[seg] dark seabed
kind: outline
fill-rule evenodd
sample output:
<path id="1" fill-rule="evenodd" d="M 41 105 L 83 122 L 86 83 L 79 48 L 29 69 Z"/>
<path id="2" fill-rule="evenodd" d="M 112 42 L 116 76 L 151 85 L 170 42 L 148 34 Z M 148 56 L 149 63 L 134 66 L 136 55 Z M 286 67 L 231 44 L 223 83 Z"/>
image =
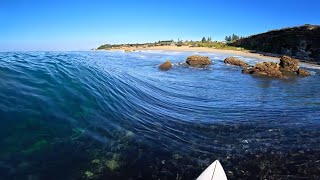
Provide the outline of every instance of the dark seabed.
<path id="1" fill-rule="evenodd" d="M 284 80 L 257 77 L 241 74 L 241 69 L 223 64 L 226 55 L 199 53 L 210 57 L 214 61 L 210 68 L 200 69 L 179 66 L 177 62 L 183 62 L 191 52 L 178 53 L 153 51 L 127 53 L 119 52 L 52 52 L 0 53 L 0 180 L 47 180 L 102 179 L 115 180 L 156 179 L 167 180 L 194 179 L 209 165 L 218 158 L 224 167 L 229 179 L 320 179 L 320 68 L 309 66 L 308 70 L 312 71 L 313 75 L 309 77 Z M 164 72 L 158 70 L 158 65 L 168 59 L 176 63 L 172 70 Z M 251 64 L 257 63 L 256 59 L 244 58 Z"/>

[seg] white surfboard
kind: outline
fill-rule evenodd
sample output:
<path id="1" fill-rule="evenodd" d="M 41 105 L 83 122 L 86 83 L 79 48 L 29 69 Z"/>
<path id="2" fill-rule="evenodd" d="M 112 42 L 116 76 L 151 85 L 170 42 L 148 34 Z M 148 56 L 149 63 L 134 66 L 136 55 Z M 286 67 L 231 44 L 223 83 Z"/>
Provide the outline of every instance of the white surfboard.
<path id="1" fill-rule="evenodd" d="M 197 179 L 198 180 L 227 180 L 227 177 L 224 170 L 222 166 L 218 160 L 216 160 L 204 171 L 203 172 Z"/>

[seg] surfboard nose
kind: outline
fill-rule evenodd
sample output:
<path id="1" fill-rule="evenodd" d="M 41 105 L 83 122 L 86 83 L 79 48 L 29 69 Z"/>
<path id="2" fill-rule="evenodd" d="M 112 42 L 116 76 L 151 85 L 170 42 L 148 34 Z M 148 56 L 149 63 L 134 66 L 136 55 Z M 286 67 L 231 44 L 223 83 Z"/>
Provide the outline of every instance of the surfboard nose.
<path id="1" fill-rule="evenodd" d="M 195 180 L 227 180 L 227 177 L 223 168 L 221 164 L 218 160 L 216 160 L 206 169 L 202 172 L 202 174 Z"/>

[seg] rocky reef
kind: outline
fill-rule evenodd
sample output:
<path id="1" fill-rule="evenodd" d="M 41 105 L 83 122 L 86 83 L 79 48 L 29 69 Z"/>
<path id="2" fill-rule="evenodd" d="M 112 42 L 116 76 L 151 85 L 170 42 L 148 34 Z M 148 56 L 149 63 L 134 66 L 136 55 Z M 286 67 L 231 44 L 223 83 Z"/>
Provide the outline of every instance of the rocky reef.
<path id="1" fill-rule="evenodd" d="M 279 64 L 271 62 L 262 62 L 257 64 L 251 68 L 247 69 L 245 69 L 241 72 L 248 74 L 260 75 L 265 76 L 281 78 L 283 77 L 281 70 L 280 72 L 280 68 Z"/>
<path id="2" fill-rule="evenodd" d="M 159 69 L 164 71 L 168 70 L 172 68 L 172 64 L 168 59 L 167 61 L 159 66 Z"/>
<path id="3" fill-rule="evenodd" d="M 297 72 L 297 75 L 300 76 L 305 77 L 306 76 L 310 76 L 311 75 L 310 72 L 307 71 L 303 69 L 299 68 Z"/>
<path id="4" fill-rule="evenodd" d="M 211 64 L 211 61 L 209 57 L 202 56 L 196 55 L 192 55 L 194 56 L 189 56 L 186 61 L 187 64 L 191 66 L 198 67 L 203 67 L 207 66 Z"/>
<path id="5" fill-rule="evenodd" d="M 192 55 L 194 56 L 189 56 L 185 62 L 178 63 L 178 66 L 188 67 L 192 66 L 190 67 L 204 68 L 210 65 L 211 63 L 211 61 L 209 57 L 197 55 Z M 159 65 L 159 69 L 163 71 L 165 71 L 169 70 L 173 67 L 172 63 L 168 60 L 161 64 Z"/>
<path id="6" fill-rule="evenodd" d="M 238 66 L 243 68 L 242 73 L 246 74 L 250 74 L 260 76 L 264 76 L 276 78 L 290 78 L 299 76 L 304 77 L 311 75 L 308 71 L 299 68 L 299 60 L 288 56 L 282 56 L 279 63 L 273 62 L 264 62 L 258 63 L 252 66 L 236 57 L 230 57 L 225 59 L 223 63 Z M 210 61 L 209 57 L 194 55 L 187 58 L 186 62 L 179 63 L 178 66 L 182 66 L 189 67 L 189 66 L 196 67 L 206 67 L 211 64 L 211 59 Z M 163 71 L 170 70 L 173 66 L 171 62 L 168 60 L 159 65 L 159 69 Z"/>
<path id="7" fill-rule="evenodd" d="M 299 62 L 297 59 L 292 58 L 288 56 L 282 56 L 280 60 L 280 64 L 279 64 L 281 68 L 282 71 L 295 72 L 298 70 L 298 66 Z"/>
<path id="8" fill-rule="evenodd" d="M 257 51 L 266 53 L 270 53 L 282 55 L 286 55 L 294 57 L 305 60 L 312 61 L 320 63 L 320 26 L 307 24 L 307 25 L 296 27 L 280 29 L 281 30 L 275 30 L 264 33 L 251 36 L 241 39 L 230 44 L 231 45 Z"/>
<path id="9" fill-rule="evenodd" d="M 246 63 L 245 62 L 240 60 L 240 59 L 233 57 L 228 57 L 230 58 L 226 58 L 224 61 L 225 64 L 227 64 L 243 67 L 247 67 L 250 65 Z"/>
<path id="10" fill-rule="evenodd" d="M 278 78 L 283 78 L 292 77 L 297 75 L 300 76 L 308 76 L 311 74 L 310 73 L 302 69 L 298 69 L 299 61 L 296 59 L 292 58 L 288 56 L 282 56 L 280 60 L 280 63 L 269 62 L 265 62 L 259 63 L 254 66 L 250 68 L 243 69 L 243 73 L 256 75 L 273 77 Z"/>

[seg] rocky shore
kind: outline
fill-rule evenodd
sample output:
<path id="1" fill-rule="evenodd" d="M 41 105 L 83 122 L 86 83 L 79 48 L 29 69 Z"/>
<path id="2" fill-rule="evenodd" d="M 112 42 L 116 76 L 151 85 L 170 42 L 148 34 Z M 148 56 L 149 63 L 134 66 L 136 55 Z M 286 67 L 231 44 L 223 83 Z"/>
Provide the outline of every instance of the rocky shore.
<path id="1" fill-rule="evenodd" d="M 280 60 L 280 63 L 269 62 L 265 62 L 259 63 L 254 66 L 249 68 L 243 69 L 242 73 L 257 75 L 262 76 L 266 76 L 280 78 L 287 78 L 297 76 L 308 76 L 311 74 L 305 70 L 298 68 L 299 62 L 297 59 L 292 58 L 288 56 L 282 56 Z"/>
<path id="2" fill-rule="evenodd" d="M 251 66 L 247 63 L 235 57 L 230 57 L 225 59 L 223 63 L 230 65 L 238 66 L 242 68 L 242 73 L 246 74 L 250 74 L 258 76 L 263 76 L 283 79 L 296 77 L 299 76 L 303 77 L 311 75 L 309 74 L 311 73 L 303 69 L 299 68 L 299 60 L 292 58 L 288 56 L 282 56 L 279 63 L 271 62 L 262 62 L 255 65 Z M 194 67 L 198 67 L 202 68 L 211 65 L 211 61 L 209 57 L 201 56 L 197 55 L 193 55 L 188 57 L 185 62 L 186 65 Z M 172 63 L 169 61 L 167 61 L 159 66 L 160 70 L 168 70 L 172 68 Z"/>

